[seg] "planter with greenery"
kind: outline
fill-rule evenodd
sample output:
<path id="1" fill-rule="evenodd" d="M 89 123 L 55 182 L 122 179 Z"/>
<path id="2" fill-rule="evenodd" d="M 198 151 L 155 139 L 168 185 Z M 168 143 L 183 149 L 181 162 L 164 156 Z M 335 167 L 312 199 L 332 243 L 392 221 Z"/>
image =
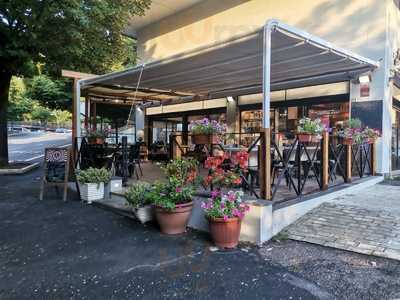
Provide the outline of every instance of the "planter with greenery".
<path id="1" fill-rule="evenodd" d="M 245 214 L 249 210 L 249 206 L 242 202 L 243 191 L 230 191 L 225 194 L 218 191 L 213 191 L 210 199 L 202 203 L 202 207 L 209 222 L 210 233 L 216 246 L 220 248 L 235 248 L 238 244 L 241 227 L 241 221 Z"/>
<path id="2" fill-rule="evenodd" d="M 226 155 L 220 156 L 209 156 L 205 162 L 205 166 L 208 170 L 208 174 L 203 180 L 204 186 L 208 187 L 209 186 L 213 189 L 221 190 L 225 188 L 239 187 L 242 183 L 242 176 L 245 176 L 248 170 L 248 162 L 249 154 L 245 151 L 235 153 L 231 158 Z"/>
<path id="3" fill-rule="evenodd" d="M 91 144 L 104 144 L 105 140 L 108 136 L 109 135 L 109 131 L 107 130 L 89 130 L 87 134 L 88 143 Z"/>
<path id="4" fill-rule="evenodd" d="M 209 120 L 208 118 L 205 118 L 201 120 L 192 121 L 189 126 L 189 129 L 192 135 L 192 143 L 200 145 L 215 144 L 219 144 L 221 141 L 221 137 L 226 131 L 226 125 L 217 121 L 213 120 Z"/>
<path id="5" fill-rule="evenodd" d="M 297 128 L 297 137 L 299 142 L 307 143 L 310 142 L 319 142 L 322 138 L 321 134 L 325 129 L 324 125 L 322 124 L 320 119 L 318 118 L 314 120 L 313 120 L 309 118 L 303 118 L 299 120 L 299 124 Z"/>
<path id="6" fill-rule="evenodd" d="M 153 186 L 149 194 L 149 199 L 155 206 L 155 210 L 156 218 L 160 226 L 161 231 L 166 234 L 179 234 L 185 232 L 188 221 L 190 217 L 193 206 L 192 198 L 194 194 L 196 186 L 197 168 L 198 161 L 191 159 L 176 159 L 167 164 L 168 165 L 162 169 L 167 177 L 166 182 L 156 182 Z"/>
<path id="7" fill-rule="evenodd" d="M 339 132 L 338 136 L 342 139 L 342 144 L 347 145 L 360 145 L 366 143 L 374 143 L 377 138 L 380 137 L 380 133 L 378 130 L 367 127 L 363 127 L 361 121 L 358 119 L 350 119 L 347 123 L 345 128 Z"/>
<path id="8" fill-rule="evenodd" d="M 152 221 L 154 214 L 152 205 L 149 197 L 151 189 L 151 185 L 147 183 L 139 183 L 129 187 L 125 194 L 125 197 L 127 201 L 132 208 L 135 215 L 139 221 L 143 224 L 147 222 Z"/>
<path id="9" fill-rule="evenodd" d="M 104 196 L 104 184 L 109 182 L 111 178 L 111 173 L 107 169 L 103 168 L 99 169 L 95 168 L 87 168 L 89 169 L 77 171 L 76 177 L 79 185 L 81 199 L 85 201 L 90 204 L 95 200 L 101 200 Z"/>

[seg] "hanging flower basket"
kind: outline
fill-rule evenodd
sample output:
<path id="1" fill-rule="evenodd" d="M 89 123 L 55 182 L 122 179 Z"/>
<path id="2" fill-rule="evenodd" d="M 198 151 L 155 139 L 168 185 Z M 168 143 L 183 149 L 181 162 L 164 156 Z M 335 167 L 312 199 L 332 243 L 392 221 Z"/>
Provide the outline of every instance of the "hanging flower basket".
<path id="1" fill-rule="evenodd" d="M 218 135 L 216 134 L 209 134 L 211 135 L 203 134 L 194 134 L 196 135 L 192 135 L 192 143 L 198 145 L 203 145 L 218 144 L 220 143 L 220 139 Z"/>
<path id="2" fill-rule="evenodd" d="M 298 141 L 304 143 L 308 143 L 312 142 L 313 143 L 317 143 L 321 141 L 322 137 L 323 136 L 313 134 L 303 133 L 299 133 L 298 135 L 297 133 Z"/>

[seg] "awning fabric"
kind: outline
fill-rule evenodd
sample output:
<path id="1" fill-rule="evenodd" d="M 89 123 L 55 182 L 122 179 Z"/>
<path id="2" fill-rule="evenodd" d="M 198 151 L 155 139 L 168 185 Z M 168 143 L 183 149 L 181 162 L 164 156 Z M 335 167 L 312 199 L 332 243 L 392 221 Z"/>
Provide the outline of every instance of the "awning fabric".
<path id="1" fill-rule="evenodd" d="M 263 78 L 263 51 L 271 51 L 271 90 L 278 90 L 350 80 L 363 73 L 373 70 L 380 65 L 376 62 L 335 46 L 318 38 L 275 20 L 271 37 L 271 49 L 266 49 L 264 42 L 264 27 L 249 34 L 165 59 L 138 66 L 134 68 L 81 81 L 82 92 L 88 94 L 106 94 L 133 98 L 141 72 L 141 78 L 135 100 L 163 101 L 194 97 L 212 98 L 244 94 L 258 93 L 262 92 Z"/>

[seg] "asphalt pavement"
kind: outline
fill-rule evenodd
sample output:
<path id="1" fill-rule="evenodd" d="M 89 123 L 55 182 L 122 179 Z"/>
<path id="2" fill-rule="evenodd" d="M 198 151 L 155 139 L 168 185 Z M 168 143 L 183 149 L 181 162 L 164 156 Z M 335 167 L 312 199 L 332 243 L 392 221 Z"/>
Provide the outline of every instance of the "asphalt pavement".
<path id="1" fill-rule="evenodd" d="M 133 220 L 125 218 L 95 206 L 84 204 L 78 201 L 76 195 L 70 193 L 68 202 L 64 203 L 52 188 L 48 190 L 43 201 L 38 201 L 40 169 L 22 176 L 4 176 L 0 178 L 0 290 L 0 299 L 203 299 L 314 299 L 319 298 L 318 290 L 297 284 L 305 281 L 288 270 L 265 261 L 257 251 L 256 247 L 241 245 L 239 249 L 232 251 L 212 251 L 208 234 L 192 231 L 176 236 L 163 235 L 155 225 L 144 226 Z"/>
<path id="2" fill-rule="evenodd" d="M 38 132 L 32 132 L 20 136 L 10 137 L 8 138 L 9 156 L 9 161 L 23 161 L 27 162 L 39 160 L 43 157 L 44 153 L 44 149 L 47 147 L 58 147 L 67 145 L 71 144 L 71 134 L 69 133 Z"/>

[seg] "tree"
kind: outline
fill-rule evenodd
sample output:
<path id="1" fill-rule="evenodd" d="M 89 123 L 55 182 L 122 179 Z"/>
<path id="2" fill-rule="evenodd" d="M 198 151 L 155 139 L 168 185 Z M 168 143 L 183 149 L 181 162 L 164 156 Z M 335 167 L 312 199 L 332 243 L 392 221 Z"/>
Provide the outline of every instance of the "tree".
<path id="1" fill-rule="evenodd" d="M 127 51 L 127 39 L 123 36 L 123 32 L 132 16 L 144 13 L 145 9 L 149 6 L 151 0 L 60 0 L 56 1 L 34 0 L 17 1 L 13 0 L 0 0 L 0 143 L 0 165 L 8 164 L 7 127 L 7 117 L 8 95 L 12 75 L 30 76 L 34 73 L 36 64 L 44 64 L 50 74 L 58 74 L 62 68 L 77 70 L 83 72 L 102 74 L 112 69 L 117 65 L 127 60 L 133 50 Z"/>
<path id="2" fill-rule="evenodd" d="M 55 120 L 57 124 L 57 126 L 65 126 L 65 122 L 66 123 L 70 121 L 71 121 L 72 117 L 71 113 L 69 111 L 63 110 L 56 110 L 52 112 Z"/>
<path id="3" fill-rule="evenodd" d="M 31 113 L 31 116 L 33 120 L 39 120 L 41 123 L 41 125 L 46 125 L 47 123 L 48 122 L 54 120 L 54 117 L 52 111 L 46 107 L 45 107 L 38 104 L 36 106 L 35 104 Z"/>
<path id="4" fill-rule="evenodd" d="M 65 84 L 65 80 L 54 80 L 49 77 L 45 75 L 39 75 L 33 77 L 29 82 L 25 95 L 26 97 L 37 100 L 41 104 L 49 108 L 54 109 L 65 109 L 70 106 L 69 104 L 71 101 L 72 97 L 71 93 L 66 92 Z"/>

